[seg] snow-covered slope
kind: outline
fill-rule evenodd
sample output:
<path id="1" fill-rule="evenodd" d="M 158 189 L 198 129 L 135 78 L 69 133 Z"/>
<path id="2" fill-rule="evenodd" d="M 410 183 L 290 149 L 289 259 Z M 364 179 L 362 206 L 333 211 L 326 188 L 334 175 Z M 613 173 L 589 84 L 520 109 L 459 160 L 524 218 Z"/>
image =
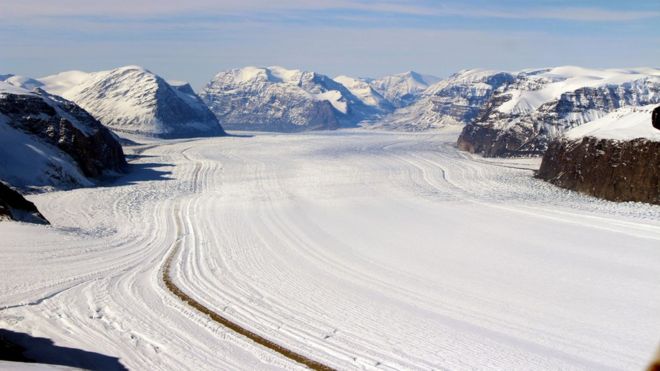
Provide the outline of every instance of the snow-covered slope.
<path id="1" fill-rule="evenodd" d="M 449 125 L 464 125 L 475 120 L 482 108 L 491 97 L 496 89 L 513 81 L 514 77 L 510 73 L 487 70 L 474 69 L 461 71 L 428 87 L 421 95 L 416 102 L 409 106 L 399 109 L 386 118 L 375 123 L 374 127 L 412 131 L 419 131 L 442 127 Z"/>
<path id="2" fill-rule="evenodd" d="M 376 112 L 373 108 L 366 105 L 341 84 L 324 75 L 313 72 L 287 69 L 276 67 L 247 67 L 220 72 L 207 85 L 200 95 L 225 127 L 242 130 L 294 131 L 316 129 L 333 129 L 342 126 L 350 126 Z"/>
<path id="3" fill-rule="evenodd" d="M 368 81 L 364 79 L 355 78 L 343 75 L 339 75 L 333 79 L 346 87 L 351 93 L 362 101 L 365 105 L 376 108 L 380 112 L 385 113 L 393 111 L 394 105 L 386 99 L 370 85 Z"/>
<path id="4" fill-rule="evenodd" d="M 591 136 L 601 139 L 630 140 L 638 138 L 643 138 L 655 141 L 660 141 L 660 130 L 656 129 L 652 126 L 651 118 L 652 110 L 658 106 L 655 104 L 638 107 L 626 107 L 618 109 L 600 118 L 570 130 L 564 134 L 568 139 L 579 139 L 583 137 Z"/>
<path id="5" fill-rule="evenodd" d="M 387 76 L 375 79 L 365 79 L 372 87 L 396 107 L 404 107 L 411 104 L 431 85 L 441 80 L 434 76 L 421 74 L 413 71 Z"/>
<path id="6" fill-rule="evenodd" d="M 215 117 L 191 89 L 186 89 L 184 85 L 174 87 L 159 76 L 139 66 L 127 66 L 107 71 L 88 73 L 77 71 L 66 72 L 39 79 L 42 89 L 54 94 L 60 95 L 75 102 L 88 111 L 105 125 L 117 131 L 163 137 L 181 137 L 223 135 L 223 130 Z"/>
<path id="7" fill-rule="evenodd" d="M 569 129 L 600 118 L 613 111 L 623 107 L 643 106 L 660 102 L 660 69 L 645 68 L 633 69 L 613 69 L 601 70 L 567 66 L 562 67 L 532 70 L 524 70 L 515 74 L 514 80 L 498 88 L 487 101 L 474 124 L 465 127 L 459 139 L 459 145 L 464 149 L 490 156 L 526 154 L 541 154 L 547 148 L 548 142 Z"/>
<path id="8" fill-rule="evenodd" d="M 31 90 L 37 88 L 41 88 L 44 84 L 35 79 L 23 76 L 11 74 L 7 74 L 5 75 L 0 75 L 0 81 L 4 81 L 10 85 L 22 88 L 27 90 Z"/>
<path id="9" fill-rule="evenodd" d="M 121 146 L 115 139 L 111 132 L 85 111 L 71 102 L 38 89 L 30 91 L 10 84 L 6 81 L 0 81 L 0 179 L 15 187 L 32 190 L 44 188 L 66 188 L 93 185 L 93 178 L 101 177 L 104 173 L 121 171 L 126 164 Z"/>

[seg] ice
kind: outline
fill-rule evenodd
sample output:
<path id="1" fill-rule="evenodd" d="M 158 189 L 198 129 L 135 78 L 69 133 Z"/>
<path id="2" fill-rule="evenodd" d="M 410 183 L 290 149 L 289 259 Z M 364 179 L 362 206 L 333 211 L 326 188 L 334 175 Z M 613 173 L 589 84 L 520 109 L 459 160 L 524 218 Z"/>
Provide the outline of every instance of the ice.
<path id="1" fill-rule="evenodd" d="M 131 173 L 107 186 L 29 196 L 53 225 L 46 227 L 9 222 L 0 223 L 0 272 L 0 327 L 52 339 L 56 344 L 117 357 L 129 369 L 298 369 L 302 367 L 224 328 L 179 300 L 161 282 L 163 263 L 176 244 L 181 246 L 172 263 L 171 280 L 192 298 L 235 322 L 283 346 L 337 369 L 563 369 L 642 369 L 657 347 L 660 309 L 660 206 L 607 202 L 562 190 L 533 178 L 534 160 L 485 160 L 456 150 L 457 129 L 426 133 L 391 133 L 357 130 L 290 135 L 277 134 L 175 141 L 154 140 L 126 151 L 135 155 Z"/>

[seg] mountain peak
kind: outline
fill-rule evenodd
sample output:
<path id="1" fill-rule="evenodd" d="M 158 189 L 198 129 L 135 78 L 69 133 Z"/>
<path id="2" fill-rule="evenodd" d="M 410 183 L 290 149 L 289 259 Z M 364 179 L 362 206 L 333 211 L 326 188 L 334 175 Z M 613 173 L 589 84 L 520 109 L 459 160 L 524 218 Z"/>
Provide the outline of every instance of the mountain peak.
<path id="1" fill-rule="evenodd" d="M 44 83 L 44 90 L 62 96 L 75 102 L 94 115 L 104 124 L 117 131 L 164 137 L 177 137 L 219 135 L 224 133 L 216 118 L 187 84 L 180 86 L 172 86 L 160 76 L 140 66 L 130 65 L 109 70 L 91 73 L 71 71 L 39 79 Z"/>

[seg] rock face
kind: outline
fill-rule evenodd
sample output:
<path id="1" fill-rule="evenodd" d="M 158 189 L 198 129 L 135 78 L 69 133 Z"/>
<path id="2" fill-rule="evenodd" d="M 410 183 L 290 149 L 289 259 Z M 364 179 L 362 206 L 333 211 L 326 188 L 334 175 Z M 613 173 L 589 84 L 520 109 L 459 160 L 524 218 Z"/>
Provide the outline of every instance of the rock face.
<path id="1" fill-rule="evenodd" d="M 84 110 L 74 103 L 40 90 L 29 91 L 10 85 L 5 82 L 0 82 L 0 162 L 0 178 L 18 188 L 29 189 L 45 187 L 66 188 L 91 185 L 94 178 L 98 178 L 105 174 L 120 172 L 126 168 L 126 161 L 121 147 L 111 132 Z"/>
<path id="2" fill-rule="evenodd" d="M 420 131 L 452 125 L 465 125 L 474 121 L 497 88 L 514 81 L 514 77 L 510 73 L 484 70 L 464 70 L 453 75 L 428 87 L 412 105 L 397 110 L 391 115 L 376 123 L 372 127 L 410 131 Z"/>
<path id="3" fill-rule="evenodd" d="M 237 130 L 258 130 L 290 132 L 320 129 L 335 129 L 341 126 L 353 126 L 358 122 L 374 113 L 374 109 L 366 105 L 344 86 L 328 77 L 317 73 L 297 70 L 288 70 L 281 67 L 246 67 L 218 73 L 201 94 L 202 98 L 225 127 Z"/>
<path id="4" fill-rule="evenodd" d="M 653 111 L 652 118 L 652 123 L 653 127 L 659 130 L 660 130 L 660 107 L 656 107 Z"/>
<path id="5" fill-rule="evenodd" d="M 103 124 L 118 132 L 132 133 L 167 138 L 173 138 L 224 135 L 224 131 L 215 117 L 188 84 L 182 83 L 173 86 L 159 76 L 139 66 L 127 66 L 112 70 L 93 73 L 86 73 L 78 71 L 72 71 L 38 79 L 42 84 L 41 88 L 51 93 L 59 95 L 74 102 L 90 113 Z"/>
<path id="6" fill-rule="evenodd" d="M 467 125 L 463 129 L 457 141 L 457 145 L 460 150 L 480 154 L 487 157 L 527 156 L 540 155 L 544 152 L 536 146 L 530 144 L 525 140 L 535 136 L 534 128 L 528 128 L 521 126 L 517 127 L 513 130 L 503 131 L 491 126 Z"/>
<path id="7" fill-rule="evenodd" d="M 477 118 L 466 126 L 458 140 L 458 146 L 463 149 L 487 156 L 541 155 L 548 147 L 549 142 L 558 137 L 565 131 L 604 116 L 620 108 L 648 105 L 660 102 L 660 69 L 624 70 L 590 70 L 574 67 L 559 67 L 554 69 L 528 70 L 517 73 L 512 79 L 496 89 L 480 111 Z"/>
<path id="8" fill-rule="evenodd" d="M 45 217 L 41 214 L 33 203 L 28 201 L 19 193 L 0 181 L 0 221 L 5 220 L 12 220 L 40 224 L 49 224 Z"/>
<path id="9" fill-rule="evenodd" d="M 660 204 L 660 143 L 642 138 L 626 141 L 585 137 L 581 140 L 557 139 L 551 142 L 543 158 L 537 177 L 558 186 L 613 201 L 635 201 Z"/>

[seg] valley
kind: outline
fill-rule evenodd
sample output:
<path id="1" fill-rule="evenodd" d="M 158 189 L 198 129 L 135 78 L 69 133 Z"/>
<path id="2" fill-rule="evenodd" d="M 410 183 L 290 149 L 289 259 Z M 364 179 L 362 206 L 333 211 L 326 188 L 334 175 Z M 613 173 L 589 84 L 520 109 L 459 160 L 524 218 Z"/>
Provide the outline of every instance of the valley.
<path id="1" fill-rule="evenodd" d="M 29 197 L 53 225 L 49 227 L 2 222 L 3 252 L 0 268 L 6 278 L 0 284 L 0 327 L 52 339 L 56 344 L 114 356 L 129 369 L 302 369 L 300 365 L 215 322 L 171 293 L 162 278 L 166 266 L 172 283 L 197 302 L 246 329 L 296 353 L 336 369 L 640 369 L 647 363 L 658 342 L 660 298 L 658 241 L 660 237 L 660 207 L 648 204 L 608 202 L 566 191 L 532 177 L 540 159 L 488 159 L 456 150 L 458 127 L 419 133 L 388 132 L 357 129 L 289 134 L 256 133 L 218 138 L 169 140 L 145 139 L 124 148 L 130 162 L 129 173 L 104 186 L 38 194 Z"/>

